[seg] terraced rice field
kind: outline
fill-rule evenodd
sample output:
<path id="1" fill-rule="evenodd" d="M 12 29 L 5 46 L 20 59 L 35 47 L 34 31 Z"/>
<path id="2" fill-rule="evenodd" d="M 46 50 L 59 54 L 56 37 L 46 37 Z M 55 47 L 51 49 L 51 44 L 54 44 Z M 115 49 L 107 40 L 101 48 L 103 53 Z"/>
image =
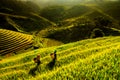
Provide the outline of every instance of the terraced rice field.
<path id="1" fill-rule="evenodd" d="M 3 54 L 11 53 L 11 52 L 19 50 L 28 46 L 33 43 L 33 36 L 31 35 L 21 33 L 9 30 L 4 29 L 0 29 L 0 55 Z"/>
<path id="2" fill-rule="evenodd" d="M 0 80 L 120 80 L 120 37 L 118 36 L 115 37 L 106 37 L 93 39 L 89 39 L 76 42 L 62 45 L 63 46 L 56 46 L 47 48 L 43 48 L 28 52 L 27 53 L 19 54 L 15 56 L 0 60 Z M 36 65 L 33 61 L 33 58 L 38 54 L 42 55 L 41 56 L 41 59 L 40 59 L 42 63 L 37 69 L 34 74 L 29 72 L 34 69 Z M 49 64 L 51 60 L 50 53 L 54 52 L 54 50 L 57 50 L 57 60 L 53 68 L 49 68 L 48 64 Z"/>

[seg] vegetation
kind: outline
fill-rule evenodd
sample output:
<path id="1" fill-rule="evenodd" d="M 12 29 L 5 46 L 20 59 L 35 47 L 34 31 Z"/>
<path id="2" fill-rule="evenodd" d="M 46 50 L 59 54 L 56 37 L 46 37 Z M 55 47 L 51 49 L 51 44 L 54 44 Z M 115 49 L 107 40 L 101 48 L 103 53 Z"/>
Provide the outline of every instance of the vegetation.
<path id="1" fill-rule="evenodd" d="M 100 29 L 99 28 L 95 28 L 92 32 L 90 37 L 92 38 L 101 37 L 105 36 L 104 32 Z"/>
<path id="2" fill-rule="evenodd" d="M 120 4 L 119 6 L 120 2 L 120 1 L 115 1 L 117 2 L 112 2 L 100 3 L 97 5 L 101 5 L 99 7 L 111 16 L 118 20 L 120 20 L 119 12 L 120 8 L 119 10 Z M 111 8 L 111 6 L 112 6 L 112 7 Z"/>
<path id="3" fill-rule="evenodd" d="M 75 0 L 50 0 L 52 2 L 48 5 L 43 6 L 45 5 L 47 0 L 43 0 L 43 2 L 38 5 L 34 2 L 26 0 L 25 1 L 21 0 L 1 0 L 0 5 L 0 80 L 58 80 L 114 80 L 120 80 L 120 34 L 119 7 L 119 2 L 104 1 L 100 2 L 96 0 L 89 2 L 83 0 L 81 3 L 77 3 L 77 0 L 76 0 L 74 4 L 70 4 Z M 57 60 L 54 59 L 55 55 L 51 55 L 51 53 L 55 53 L 53 52 L 57 51 Z M 56 5 L 51 5 L 56 3 L 56 1 L 59 1 L 60 3 Z M 64 3 L 69 1 L 71 3 Z M 112 8 L 111 5 L 115 5 Z M 38 60 L 40 54 L 40 60 Z M 38 0 L 34 0 L 37 2 Z M 39 66 L 40 61 L 41 62 L 41 63 Z"/>
<path id="4" fill-rule="evenodd" d="M 113 3 L 104 2 L 104 5 L 103 3 L 101 8 L 100 4 L 102 3 L 92 3 L 86 4 L 72 5 L 70 8 L 70 3 L 67 7 L 67 5 L 56 5 L 40 8 L 36 5 L 35 7 L 35 4 L 29 1 L 25 2 L 12 0 L 12 1 L 7 0 L 7 1 L 2 0 L 1 5 L 5 7 L 2 7 L 9 12 L 7 12 L 2 11 L 3 9 L 0 10 L 0 18 L 1 16 L 0 23 L 1 23 L 0 26 L 3 28 L 21 32 L 26 33 L 26 32 L 33 35 L 33 34 L 38 35 L 43 37 L 55 39 L 64 42 L 62 43 L 66 43 L 76 41 L 83 39 L 90 38 L 92 31 L 96 28 L 98 28 L 102 30 L 105 34 L 105 36 L 113 35 L 113 32 L 118 33 L 115 35 L 119 35 L 119 31 L 113 31 L 115 30 L 110 28 L 113 28 L 120 29 L 119 27 L 119 23 L 114 16 L 112 16 L 106 12 L 106 7 L 110 5 Z M 12 3 L 16 5 L 15 10 L 13 6 L 9 7 Z M 17 11 L 19 13 L 15 13 L 17 9 L 18 10 L 23 11 L 23 13 Z M 33 8 L 29 9 L 32 4 Z M 34 6 L 36 10 L 35 11 L 33 10 Z M 114 3 L 114 5 L 116 4 L 117 6 L 117 3 Z M 9 13 L 10 10 L 12 13 Z M 15 14 L 12 15 L 13 12 Z M 70 28 L 68 27 L 73 26 Z M 7 3 L 10 2 L 10 4 Z M 19 6 L 22 5 L 24 6 Z M 104 8 L 105 6 L 105 9 L 102 8 Z M 77 32 L 78 34 L 75 33 Z M 83 33 L 85 34 L 80 34 Z M 6 5 L 3 5 L 4 4 Z M 114 8 L 113 9 L 114 11 Z M 66 35 L 67 34 L 69 35 Z M 66 37 L 63 37 L 64 36 Z"/>
<path id="5" fill-rule="evenodd" d="M 2 55 L 14 52 L 19 51 L 21 49 L 26 48 L 32 44 L 33 43 L 32 36 L 30 35 L 24 34 L 17 32 L 12 31 L 3 29 L 0 29 L 0 55 Z"/>
<path id="6" fill-rule="evenodd" d="M 81 17 L 67 19 L 67 21 L 70 21 L 64 25 L 60 27 L 51 28 L 47 28 L 42 30 L 38 33 L 39 36 L 49 38 L 55 39 L 64 42 L 62 43 L 67 43 L 76 41 L 90 38 L 94 36 L 93 33 L 97 35 L 99 35 L 95 37 L 110 36 L 116 36 L 120 35 L 120 33 L 119 29 L 114 28 L 116 29 L 111 28 L 114 26 L 115 26 L 115 25 L 111 23 L 108 19 L 104 19 L 104 17 L 99 17 L 94 19 L 94 20 L 87 18 L 89 17 L 83 16 L 79 16 Z M 97 33 L 95 33 L 96 29 L 99 29 Z M 100 32 L 100 36 L 99 34 Z"/>
<path id="7" fill-rule="evenodd" d="M 62 20 L 63 18 L 63 17 L 65 10 L 63 6 L 53 6 L 51 7 L 47 7 L 41 10 L 40 15 L 54 22 L 57 22 Z"/>
<path id="8" fill-rule="evenodd" d="M 19 15 L 23 14 L 21 15 L 28 14 L 30 12 L 39 12 L 40 10 L 40 8 L 35 4 L 30 1 L 22 2 L 24 1 L 16 0 L 8 0 L 4 1 L 6 0 L 1 0 L 0 7 L 0 12 L 8 13 L 13 14 L 21 14 Z"/>
<path id="9" fill-rule="evenodd" d="M 60 46 L 58 46 L 47 48 L 38 49 L 30 52 L 28 52 L 21 54 L 16 55 L 12 57 L 2 59 L 0 66 L 0 79 L 4 80 L 9 79 L 9 80 L 18 79 L 22 80 L 23 79 L 30 79 L 34 80 L 35 79 L 39 79 L 43 80 L 44 79 L 48 80 L 51 79 L 55 80 L 58 79 L 58 80 L 65 79 L 101 79 L 99 80 L 108 79 L 120 79 L 119 74 L 120 66 L 119 68 L 120 61 L 119 57 L 120 53 L 119 46 L 120 37 L 119 36 L 117 37 L 106 37 L 93 39 L 89 39 L 76 42 L 67 44 Z M 42 55 L 41 56 L 41 61 L 42 63 L 35 72 L 35 75 L 34 75 L 28 72 L 31 70 L 35 67 L 36 64 L 32 62 L 33 58 L 38 54 Z M 49 55 L 55 50 L 57 50 L 57 61 L 53 69 L 51 71 L 47 65 L 51 60 Z"/>

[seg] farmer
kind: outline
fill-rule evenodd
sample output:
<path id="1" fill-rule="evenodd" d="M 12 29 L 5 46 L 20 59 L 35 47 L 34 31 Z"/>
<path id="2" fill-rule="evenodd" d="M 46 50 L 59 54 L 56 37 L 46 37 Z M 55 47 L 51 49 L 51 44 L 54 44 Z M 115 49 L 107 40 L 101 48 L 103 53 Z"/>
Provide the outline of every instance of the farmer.
<path id="1" fill-rule="evenodd" d="M 56 51 L 57 53 L 56 49 L 53 54 L 52 52 L 50 55 L 53 61 L 55 62 L 57 58 Z"/>
<path id="2" fill-rule="evenodd" d="M 35 58 L 34 57 L 34 62 L 38 64 L 36 65 L 39 66 L 41 62 L 40 59 L 40 55 L 36 55 L 38 56 Z"/>
<path id="3" fill-rule="evenodd" d="M 57 59 L 56 51 L 55 49 L 54 53 L 51 53 L 50 55 L 52 59 L 52 61 L 47 64 L 48 67 L 51 71 L 54 67 Z"/>
<path id="4" fill-rule="evenodd" d="M 33 75 L 34 76 L 37 74 L 35 72 L 38 70 L 40 73 L 38 66 L 39 68 L 39 66 L 41 63 L 40 59 L 40 55 L 36 55 L 38 56 L 33 59 L 36 64 L 37 62 L 37 64 L 34 68 L 30 69 L 29 74 Z"/>

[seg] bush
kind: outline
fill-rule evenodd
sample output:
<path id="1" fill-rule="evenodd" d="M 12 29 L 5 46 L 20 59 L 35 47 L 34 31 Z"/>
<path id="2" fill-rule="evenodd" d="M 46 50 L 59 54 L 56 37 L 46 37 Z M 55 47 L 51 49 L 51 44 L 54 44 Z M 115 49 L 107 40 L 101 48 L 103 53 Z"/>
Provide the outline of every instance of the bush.
<path id="1" fill-rule="evenodd" d="M 95 28 L 94 30 L 93 28 L 92 34 L 91 32 L 90 38 L 94 38 L 101 37 L 105 36 L 104 32 L 100 29 L 99 28 Z"/>

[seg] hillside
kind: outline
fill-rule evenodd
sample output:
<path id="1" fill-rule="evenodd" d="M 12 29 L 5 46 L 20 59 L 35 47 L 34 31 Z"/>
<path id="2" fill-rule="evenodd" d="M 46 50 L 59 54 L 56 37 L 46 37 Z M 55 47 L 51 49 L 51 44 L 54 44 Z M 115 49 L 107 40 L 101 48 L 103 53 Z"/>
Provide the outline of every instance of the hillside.
<path id="1" fill-rule="evenodd" d="M 64 25 L 63 25 L 60 27 L 47 28 L 40 31 L 39 31 L 37 35 L 41 37 L 43 37 L 55 39 L 59 41 L 62 41 L 64 43 L 74 42 L 80 40 L 92 38 L 94 38 L 94 36 L 98 37 L 109 36 L 119 36 L 120 34 L 119 28 L 118 24 L 117 26 L 108 19 L 106 19 L 103 17 L 98 17 L 93 20 L 86 16 L 82 15 L 83 16 L 80 16 L 76 18 L 67 19 L 66 21 L 69 21 Z M 102 35 L 99 35 L 99 33 L 101 34 L 102 32 Z M 100 33 L 99 31 L 100 29 Z M 95 31 L 96 30 L 98 31 Z"/>
<path id="2" fill-rule="evenodd" d="M 64 3 L 66 4 L 52 5 L 45 5 L 47 6 L 40 5 L 40 6 L 32 1 L 26 0 L 28 1 L 16 0 L 1 0 L 0 5 L 0 28 L 18 32 L 25 34 L 28 34 L 35 37 L 31 39 L 33 39 L 34 43 L 29 45 L 33 47 L 26 48 L 23 47 L 18 50 L 8 49 L 12 46 L 15 47 L 16 43 L 14 43 L 14 40 L 21 41 L 25 42 L 22 40 L 17 40 L 19 39 L 19 35 L 15 35 L 10 34 L 9 35 L 13 37 L 13 39 L 12 39 L 8 36 L 4 36 L 8 34 L 10 32 L 4 34 L 3 36 L 3 40 L 0 41 L 0 49 L 0 54 L 4 53 L 2 52 L 7 52 L 4 54 L 10 54 L 15 52 L 16 53 L 21 53 L 26 52 L 30 50 L 34 50 L 35 49 L 61 45 L 65 43 L 69 43 L 87 39 L 100 37 L 111 36 L 119 36 L 120 34 L 120 26 L 118 17 L 116 19 L 116 14 L 119 15 L 119 9 L 115 7 L 119 7 L 119 4 L 115 2 L 111 2 L 107 1 L 100 3 L 92 2 L 85 4 L 87 3 L 78 3 L 76 2 L 78 1 L 74 2 L 78 4 L 74 4 L 68 3 L 70 4 Z M 114 4 L 113 8 L 109 7 L 113 4 Z M 4 40 L 5 38 L 6 42 L 4 44 Z M 24 38 L 26 40 L 27 38 L 28 37 Z M 24 43 L 27 44 L 30 42 L 26 43 L 28 42 Z M 56 4 L 56 0 L 52 0 L 55 1 Z M 13 42 L 12 44 L 9 42 Z M 106 12 L 109 11 L 110 13 Z M 117 14 L 112 13 L 114 12 Z M 21 45 L 22 43 L 18 44 Z M 65 2 L 60 2 L 63 3 Z M 6 50 L 3 49 L 5 48 Z"/>
<path id="3" fill-rule="evenodd" d="M 34 34 L 32 33 L 38 30 L 40 30 L 52 25 L 56 25 L 56 24 L 45 18 L 39 15 L 39 13 L 41 9 L 41 8 L 34 3 L 30 1 L 27 1 L 23 2 L 25 1 L 15 0 L 5 0 L 7 1 L 1 0 L 0 7 L 0 28 L 11 30 L 25 33 Z"/>
<path id="4" fill-rule="evenodd" d="M 0 28 L 2 28 L 30 34 L 35 35 L 39 35 L 39 37 L 42 37 L 54 39 L 61 41 L 64 43 L 66 43 L 90 38 L 92 31 L 94 31 L 95 28 L 100 28 L 98 29 L 102 30 L 105 35 L 106 36 L 113 35 L 114 29 L 112 29 L 110 28 L 120 29 L 119 21 L 114 17 L 114 13 L 113 16 L 106 12 L 107 6 L 111 5 L 111 3 L 109 2 L 104 2 L 104 5 L 103 3 L 101 8 L 100 3 L 92 3 L 86 4 L 81 3 L 74 5 L 70 6 L 70 4 L 68 5 L 53 5 L 46 7 L 42 8 L 42 9 L 37 5 L 36 4 L 31 2 L 32 1 L 21 2 L 23 1 L 10 0 L 12 1 L 6 0 L 7 1 L 2 0 L 2 1 L 0 4 L 1 8 L 0 9 Z M 117 14 L 119 12 L 115 10 L 115 6 L 111 11 L 111 13 L 114 9 Z M 120 35 L 119 30 L 118 30 L 116 35 Z M 63 41 L 63 36 L 66 36 L 66 39 L 64 40 Z M 114 3 L 114 5 L 119 5 L 116 3 Z M 13 3 L 15 6 L 15 7 L 12 5 Z M 70 29 L 69 26 L 72 26 Z M 78 33 L 77 36 L 76 33 L 76 32 Z M 76 35 L 75 37 L 72 35 Z M 85 33 L 83 34 L 80 33 Z M 36 9 L 33 9 L 34 8 Z M 19 10 L 21 11 L 18 11 Z M 67 34 L 69 35 L 66 35 Z"/>
<path id="5" fill-rule="evenodd" d="M 105 10 L 106 9 L 109 4 L 110 6 L 110 2 L 105 2 L 104 4 L 100 3 L 102 4 L 102 9 L 99 3 L 98 4 L 96 3 L 81 4 L 70 7 L 66 9 L 66 8 L 62 6 L 63 7 L 58 6 L 54 6 L 41 10 L 41 15 L 54 22 L 54 18 L 57 20 L 55 20 L 57 25 L 56 27 L 48 28 L 43 29 L 39 31 L 37 35 L 41 37 L 43 37 L 55 39 L 64 42 L 62 43 L 67 43 L 76 41 L 90 38 L 93 34 L 97 37 L 106 36 L 111 36 L 109 35 L 116 36 L 120 35 L 119 28 L 120 30 L 119 20 L 118 20 L 113 16 L 106 12 Z M 100 35 L 100 36 L 93 32 L 98 28 L 104 35 Z M 60 11 L 60 10 L 62 11 L 57 13 L 54 12 Z M 114 12 L 118 13 L 120 12 L 116 11 Z M 115 9 L 114 7 L 113 11 Z M 55 14 L 56 14 L 58 15 L 56 16 Z M 103 8 L 105 7 L 105 9 Z M 60 20 L 59 18 L 60 16 Z M 106 4 L 108 5 L 105 5 Z M 111 11 L 112 13 L 112 10 Z"/>
<path id="6" fill-rule="evenodd" d="M 0 18 L 1 23 L 0 21 L 1 25 L 0 23 L 1 28 L 11 30 L 25 33 L 29 33 L 29 34 L 38 30 L 38 31 L 44 29 L 49 26 L 54 25 L 56 24 L 54 23 L 53 23 L 47 19 L 44 18 L 40 16 L 36 13 L 32 13 L 32 12 L 27 15 L 29 16 L 14 15 L 6 13 L 2 13 L 1 11 L 0 16 L 1 20 Z"/>
<path id="7" fill-rule="evenodd" d="M 120 9 L 120 1 L 100 0 L 43 0 L 0 0 L 0 80 L 120 80 L 120 15 L 119 17 Z M 57 60 L 54 65 L 54 63 L 51 58 L 54 51 L 57 51 Z M 40 55 L 41 64 L 39 66 L 33 61 L 36 61 L 36 55 Z"/>
<path id="8" fill-rule="evenodd" d="M 4 56 L 8 56 L 8 57 L 13 55 L 15 54 L 16 56 L 16 54 L 25 52 L 37 49 L 39 48 L 55 46 L 62 45 L 63 43 L 59 41 L 52 39 L 38 37 L 34 35 L 31 35 L 22 33 L 15 31 L 3 29 L 0 29 L 0 57 L 1 55 Z"/>
<path id="9" fill-rule="evenodd" d="M 16 51 L 20 51 L 19 50 L 27 48 L 33 46 L 30 44 L 33 44 L 33 36 L 31 35 L 21 33 L 13 31 L 2 29 L 0 29 L 0 55 L 9 54 L 15 52 L 16 54 Z"/>
<path id="10" fill-rule="evenodd" d="M 118 1 L 114 2 L 112 2 L 100 3 L 98 4 L 101 9 L 105 12 L 109 14 L 111 16 L 118 20 L 120 20 L 120 15 L 119 17 L 120 11 L 119 13 L 120 7 L 119 9 L 120 5 L 119 6 L 120 2 L 120 1 L 116 2 Z M 111 8 L 111 6 L 112 6 L 112 7 Z"/>
<path id="11" fill-rule="evenodd" d="M 107 37 L 92 39 L 88 39 L 72 43 L 66 44 L 60 46 L 56 46 L 47 48 L 43 48 L 32 51 L 6 58 L 5 57 L 1 57 L 0 66 L 0 79 L 3 80 L 24 80 L 22 79 L 29 80 L 64 80 L 74 80 L 72 79 L 79 80 L 77 79 L 85 80 L 87 79 L 88 80 L 92 79 L 97 80 L 97 79 L 102 80 L 106 79 L 115 80 L 119 80 L 120 78 L 120 37 L 118 36 L 114 37 L 110 36 L 112 37 Z M 33 58 L 38 54 L 40 54 L 42 63 L 35 72 L 37 74 L 32 74 L 30 71 L 34 70 L 36 65 L 33 61 Z M 50 54 L 50 53 L 54 52 L 54 50 L 57 50 L 57 60 L 55 65 L 51 69 L 47 64 L 51 61 Z"/>

